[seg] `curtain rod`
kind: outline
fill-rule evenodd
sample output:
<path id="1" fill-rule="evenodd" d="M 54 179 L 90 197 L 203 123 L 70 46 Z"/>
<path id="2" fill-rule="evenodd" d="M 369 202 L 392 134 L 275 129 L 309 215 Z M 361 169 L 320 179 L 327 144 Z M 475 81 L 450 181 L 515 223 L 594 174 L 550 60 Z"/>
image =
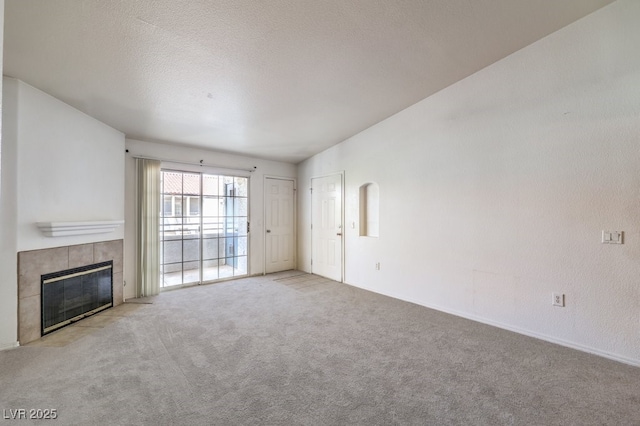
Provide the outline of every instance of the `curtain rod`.
<path id="1" fill-rule="evenodd" d="M 216 165 L 210 164 L 205 164 L 203 159 L 197 163 L 164 159 L 145 156 L 133 154 L 130 154 L 128 148 L 124 151 L 129 154 L 134 158 L 153 160 L 157 161 L 188 165 L 203 166 L 221 169 L 227 170 L 238 171 L 245 171 L 251 173 L 255 172 L 257 170 L 257 166 L 255 166 L 251 169 L 233 168 Z"/>

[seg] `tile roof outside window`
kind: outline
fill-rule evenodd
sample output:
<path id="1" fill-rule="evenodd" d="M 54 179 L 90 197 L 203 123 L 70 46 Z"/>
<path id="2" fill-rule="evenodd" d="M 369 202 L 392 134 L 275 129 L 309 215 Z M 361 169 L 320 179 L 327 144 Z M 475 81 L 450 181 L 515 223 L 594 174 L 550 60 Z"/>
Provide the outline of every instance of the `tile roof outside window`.
<path id="1" fill-rule="evenodd" d="M 164 187 L 163 192 L 166 194 L 175 194 L 196 195 L 200 195 L 200 175 L 194 174 L 184 174 L 184 182 L 181 173 L 169 172 L 164 172 Z"/>
<path id="2" fill-rule="evenodd" d="M 179 172 L 163 171 L 163 194 L 189 195 L 200 196 L 200 174 L 184 174 Z M 221 177 L 214 175 L 203 174 L 202 177 L 203 189 L 202 194 L 206 196 L 218 196 L 225 193 L 220 187 L 234 183 L 234 178 L 237 190 L 234 196 L 247 197 L 247 178 L 236 178 L 227 176 Z"/>

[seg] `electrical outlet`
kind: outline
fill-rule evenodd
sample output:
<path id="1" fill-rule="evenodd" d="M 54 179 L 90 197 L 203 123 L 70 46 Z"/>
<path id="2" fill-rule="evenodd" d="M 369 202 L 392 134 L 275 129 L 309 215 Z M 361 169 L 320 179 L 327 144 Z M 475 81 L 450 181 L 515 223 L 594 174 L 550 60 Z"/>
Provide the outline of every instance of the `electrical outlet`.
<path id="1" fill-rule="evenodd" d="M 564 307 L 565 305 L 565 295 L 560 293 L 552 293 L 552 302 L 553 306 Z"/>
<path id="2" fill-rule="evenodd" d="M 375 267 L 376 270 L 380 270 L 380 262 L 376 262 Z"/>

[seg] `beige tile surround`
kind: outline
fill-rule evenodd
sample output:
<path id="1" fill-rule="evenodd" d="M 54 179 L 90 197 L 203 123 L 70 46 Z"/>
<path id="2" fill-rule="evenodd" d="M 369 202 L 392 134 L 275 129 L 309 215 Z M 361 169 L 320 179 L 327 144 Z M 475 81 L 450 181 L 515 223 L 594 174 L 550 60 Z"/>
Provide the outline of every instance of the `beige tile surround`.
<path id="1" fill-rule="evenodd" d="M 123 302 L 123 239 L 116 240 L 46 249 L 18 252 L 18 338 L 21 345 L 34 341 L 41 337 L 41 275 L 106 261 L 113 261 L 113 298 L 115 307 Z"/>

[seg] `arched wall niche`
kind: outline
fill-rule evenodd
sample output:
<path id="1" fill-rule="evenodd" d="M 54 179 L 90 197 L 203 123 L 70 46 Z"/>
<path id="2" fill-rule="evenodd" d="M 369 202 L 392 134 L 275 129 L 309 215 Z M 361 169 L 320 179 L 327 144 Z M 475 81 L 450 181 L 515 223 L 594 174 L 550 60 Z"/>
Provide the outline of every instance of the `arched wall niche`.
<path id="1" fill-rule="evenodd" d="M 379 184 L 372 182 L 361 185 L 359 190 L 360 196 L 359 210 L 360 214 L 360 236 L 379 237 Z"/>

